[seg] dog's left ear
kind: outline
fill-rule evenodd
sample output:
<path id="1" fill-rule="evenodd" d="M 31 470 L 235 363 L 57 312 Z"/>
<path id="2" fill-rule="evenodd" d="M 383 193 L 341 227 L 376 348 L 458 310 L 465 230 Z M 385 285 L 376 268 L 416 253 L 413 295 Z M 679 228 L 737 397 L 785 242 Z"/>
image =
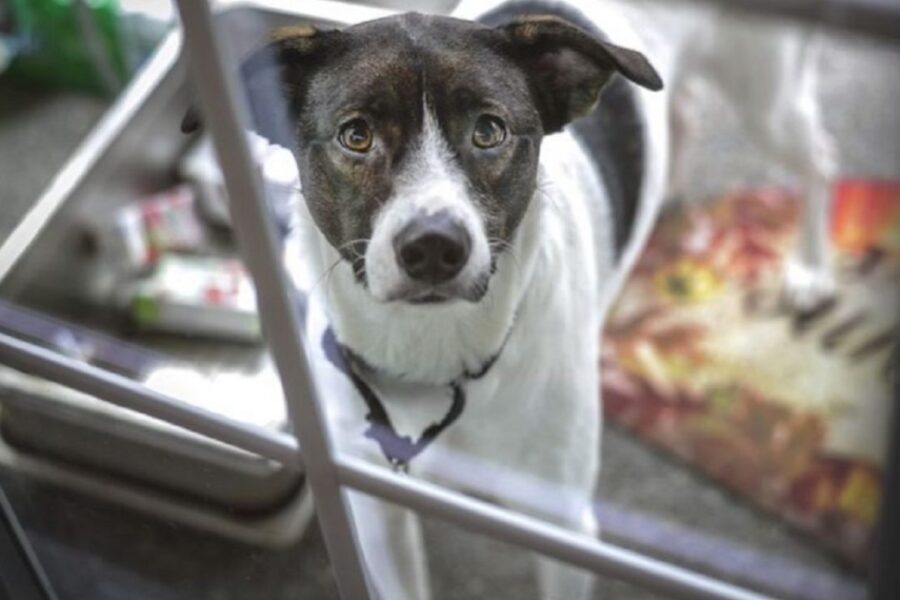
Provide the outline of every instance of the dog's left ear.
<path id="1" fill-rule="evenodd" d="M 520 63 L 530 79 L 546 133 L 557 132 L 570 121 L 589 112 L 597 103 L 601 90 L 613 75 L 618 72 L 630 81 L 654 91 L 662 89 L 662 80 L 643 54 L 596 39 L 581 29 L 562 19 L 552 16 L 525 16 L 498 28 L 506 38 L 513 59 Z"/>
<path id="2" fill-rule="evenodd" d="M 307 24 L 300 24 L 272 30 L 269 43 L 257 49 L 242 60 L 239 71 L 241 87 L 247 101 L 253 128 L 271 142 L 290 149 L 295 147 L 297 139 L 297 112 L 303 100 L 307 83 L 314 72 L 321 68 L 329 56 L 335 56 L 339 51 L 345 34 L 336 30 L 319 30 Z M 182 120 L 181 129 L 183 133 L 192 133 L 202 127 L 202 121 L 196 107 L 190 107 Z"/>

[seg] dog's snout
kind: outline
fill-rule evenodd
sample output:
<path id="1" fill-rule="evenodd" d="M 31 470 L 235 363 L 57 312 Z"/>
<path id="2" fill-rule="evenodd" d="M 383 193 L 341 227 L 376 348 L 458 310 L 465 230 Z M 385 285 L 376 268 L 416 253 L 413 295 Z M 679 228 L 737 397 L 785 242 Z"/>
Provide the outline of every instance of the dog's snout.
<path id="1" fill-rule="evenodd" d="M 443 283 L 451 279 L 461 271 L 469 258 L 471 241 L 465 227 L 449 213 L 442 211 L 431 215 L 424 215 L 413 219 L 394 237 L 394 247 L 398 264 L 413 279 L 433 284 Z"/>

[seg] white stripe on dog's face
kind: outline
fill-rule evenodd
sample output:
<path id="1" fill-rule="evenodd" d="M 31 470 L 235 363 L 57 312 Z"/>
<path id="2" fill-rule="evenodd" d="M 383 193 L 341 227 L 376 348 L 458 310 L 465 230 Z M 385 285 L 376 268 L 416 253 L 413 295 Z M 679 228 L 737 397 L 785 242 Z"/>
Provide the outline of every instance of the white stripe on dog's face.
<path id="1" fill-rule="evenodd" d="M 477 301 L 483 296 L 490 276 L 491 260 L 484 219 L 467 183 L 465 175 L 457 165 L 432 111 L 426 101 L 422 132 L 406 160 L 407 164 L 397 176 L 392 194 L 376 217 L 370 242 L 365 255 L 367 283 L 373 296 L 380 301 L 405 300 L 409 301 L 426 300 L 436 301 L 458 299 Z M 434 284 L 412 278 L 401 265 L 395 241 L 401 232 L 416 221 L 439 214 L 445 215 L 467 234 L 470 245 L 467 259 L 459 272 L 448 281 Z"/>

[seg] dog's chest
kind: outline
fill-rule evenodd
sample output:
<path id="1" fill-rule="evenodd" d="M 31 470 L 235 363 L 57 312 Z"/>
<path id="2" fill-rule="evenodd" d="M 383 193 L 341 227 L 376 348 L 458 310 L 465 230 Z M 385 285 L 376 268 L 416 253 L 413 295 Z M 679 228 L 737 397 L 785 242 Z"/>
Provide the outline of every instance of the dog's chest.
<path id="1" fill-rule="evenodd" d="M 441 478 L 456 465 L 485 460 L 497 465 L 520 467 L 525 462 L 541 459 L 541 453 L 535 450 L 535 442 L 554 448 L 577 424 L 591 421 L 596 402 L 595 335 L 582 335 L 576 325 L 592 327 L 590 315 L 574 315 L 561 311 L 544 312 L 542 320 L 530 321 L 530 314 L 518 322 L 495 362 L 486 373 L 475 379 L 461 379 L 456 383 L 465 397 L 460 416 L 409 463 L 413 472 Z M 387 466 L 391 460 L 369 434 L 376 414 L 347 375 L 329 363 L 320 344 L 312 353 L 328 415 L 339 446 L 344 451 Z M 393 435 L 415 442 L 430 428 L 444 420 L 454 405 L 454 386 L 403 382 L 368 370 L 360 375 L 389 420 Z M 313 325 L 311 338 L 316 339 L 328 324 L 320 314 Z M 546 299 L 534 298 L 534 305 L 546 307 Z"/>
<path id="2" fill-rule="evenodd" d="M 595 423 L 599 289 L 612 268 L 612 238 L 601 185 L 576 142 L 570 136 L 552 136 L 545 149 L 541 191 L 522 226 L 512 255 L 500 267 L 492 284 L 499 295 L 486 301 L 507 304 L 501 316 L 509 327 L 496 336 L 494 349 L 480 352 L 476 365 L 496 355 L 496 360 L 482 377 L 460 378 L 460 369 L 448 369 L 444 382 L 458 379 L 466 395 L 462 415 L 411 463 L 414 471 L 437 471 L 446 454 L 487 457 L 493 462 L 509 465 L 541 460 L 542 453 L 534 451 L 535 436 L 549 447 L 559 446 L 578 423 Z M 325 287 L 319 285 L 311 296 L 307 332 L 321 393 L 340 449 L 385 464 L 386 458 L 366 432 L 371 424 L 371 410 L 351 380 L 327 361 L 320 342 L 324 331 L 334 325 L 334 315 L 327 317 L 325 303 L 331 301 L 328 312 L 341 311 L 345 326 L 366 328 L 366 340 L 406 349 L 402 361 L 467 353 L 466 344 L 478 343 L 480 329 L 507 325 L 490 313 L 472 312 L 462 323 L 445 323 L 435 331 L 449 333 L 442 338 L 410 323 L 394 323 L 391 319 L 402 319 L 387 306 L 360 303 L 358 284 L 336 272 Z M 430 425 L 440 422 L 452 408 L 453 392 L 450 385 L 416 385 L 368 372 L 366 382 L 379 399 L 398 436 L 417 440 Z M 306 231 L 304 238 L 315 246 L 301 249 L 305 257 L 319 256 L 306 280 L 310 283 L 320 279 L 315 269 L 326 270 L 333 258 L 315 231 Z M 402 340 L 390 339 L 402 332 Z"/>

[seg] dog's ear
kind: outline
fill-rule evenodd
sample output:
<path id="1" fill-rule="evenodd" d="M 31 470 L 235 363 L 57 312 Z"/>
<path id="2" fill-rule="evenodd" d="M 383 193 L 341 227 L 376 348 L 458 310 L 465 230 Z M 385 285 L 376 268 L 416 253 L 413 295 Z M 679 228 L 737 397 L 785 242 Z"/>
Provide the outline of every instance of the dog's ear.
<path id="1" fill-rule="evenodd" d="M 652 90 L 660 90 L 663 84 L 656 71 L 641 53 L 598 40 L 569 22 L 554 16 L 524 16 L 498 28 L 505 38 L 512 56 L 523 68 L 530 80 L 536 97 L 546 133 L 556 132 L 572 120 L 589 112 L 596 104 L 603 86 L 617 72 L 632 82 Z"/>
<path id="2" fill-rule="evenodd" d="M 334 53 L 343 33 L 336 30 L 321 31 L 309 25 L 302 24 L 273 30 L 269 43 L 250 54 L 240 65 L 240 83 L 247 100 L 253 127 L 257 132 L 273 143 L 292 149 L 296 146 L 297 124 L 297 113 L 305 91 L 305 84 L 327 54 Z M 181 124 L 182 133 L 192 133 L 201 127 L 202 120 L 196 107 L 191 106 L 186 113 Z"/>

